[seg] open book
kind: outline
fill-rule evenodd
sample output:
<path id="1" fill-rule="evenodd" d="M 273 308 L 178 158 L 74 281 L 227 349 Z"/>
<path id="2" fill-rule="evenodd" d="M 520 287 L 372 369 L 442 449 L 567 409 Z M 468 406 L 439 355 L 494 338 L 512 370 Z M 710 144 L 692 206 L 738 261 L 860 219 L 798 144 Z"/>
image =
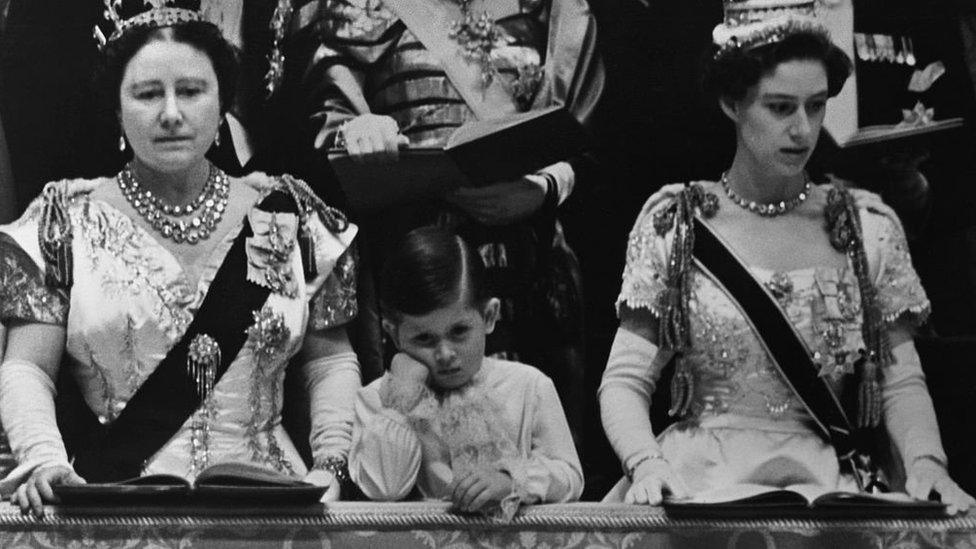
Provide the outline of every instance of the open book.
<path id="1" fill-rule="evenodd" d="M 501 181 L 513 180 L 584 151 L 588 141 L 587 132 L 564 107 L 556 106 L 495 119 L 476 120 L 465 124 L 454 131 L 443 148 L 408 148 L 400 150 L 398 162 L 385 164 L 368 164 L 355 162 L 343 149 L 335 149 L 329 152 L 329 161 L 352 208 L 359 213 L 375 212 L 411 200 L 421 200 L 462 185 L 479 186 Z"/>
<path id="2" fill-rule="evenodd" d="M 316 504 L 328 488 L 313 485 L 252 463 L 236 462 L 223 462 L 208 467 L 201 472 L 193 483 L 181 477 L 170 475 L 149 475 L 112 483 L 95 483 L 80 485 L 63 485 L 52 487 L 63 505 L 158 505 L 200 503 L 210 505 L 233 505 L 290 506 Z"/>
<path id="3" fill-rule="evenodd" d="M 784 489 L 754 484 L 741 484 L 735 486 L 703 492 L 691 498 L 678 500 L 664 500 L 664 508 L 669 515 L 680 517 L 750 518 L 760 516 L 780 516 L 801 515 L 813 517 L 859 518 L 882 517 L 918 518 L 945 516 L 945 506 L 942 502 L 916 500 L 904 493 L 897 492 L 878 494 L 860 493 L 828 490 L 821 486 L 809 484 L 792 485 Z"/>

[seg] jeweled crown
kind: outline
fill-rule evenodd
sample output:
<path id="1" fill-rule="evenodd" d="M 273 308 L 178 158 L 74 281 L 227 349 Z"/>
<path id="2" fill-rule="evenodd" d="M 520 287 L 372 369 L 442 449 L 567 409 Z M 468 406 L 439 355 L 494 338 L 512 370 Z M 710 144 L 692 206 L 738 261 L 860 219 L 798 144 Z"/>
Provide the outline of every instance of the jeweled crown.
<path id="1" fill-rule="evenodd" d="M 107 38 L 102 30 L 97 24 L 94 28 L 93 35 L 100 49 L 106 44 L 118 38 L 125 32 L 133 28 L 140 27 L 160 28 L 192 21 L 202 21 L 201 15 L 198 11 L 170 6 L 175 0 L 142 0 L 141 11 L 127 18 L 121 15 L 123 0 L 103 0 L 105 7 L 103 16 L 113 29 Z M 132 5 L 137 2 L 127 2 Z"/>
<path id="2" fill-rule="evenodd" d="M 715 55 L 716 58 L 735 50 L 749 49 L 781 41 L 787 36 L 799 32 L 814 32 L 830 36 L 826 25 L 818 18 L 818 0 L 724 0 L 724 21 L 713 29 L 713 42 L 719 48 Z"/>

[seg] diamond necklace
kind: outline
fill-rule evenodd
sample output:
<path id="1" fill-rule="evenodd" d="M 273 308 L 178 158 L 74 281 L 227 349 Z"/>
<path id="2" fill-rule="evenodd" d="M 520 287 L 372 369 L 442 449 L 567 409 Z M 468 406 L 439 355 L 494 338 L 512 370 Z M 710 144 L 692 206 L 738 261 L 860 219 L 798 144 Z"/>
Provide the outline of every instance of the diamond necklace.
<path id="1" fill-rule="evenodd" d="M 116 177 L 123 195 L 132 207 L 159 233 L 177 243 L 187 242 L 191 245 L 208 238 L 219 222 L 227 206 L 229 194 L 229 181 L 222 171 L 211 165 L 207 181 L 202 191 L 195 199 L 185 206 L 170 206 L 163 203 L 148 190 L 143 188 L 136 179 L 129 164 Z M 195 211 L 201 205 L 204 211 L 188 219 L 176 219 L 177 216 Z"/>
<path id="2" fill-rule="evenodd" d="M 759 203 L 747 200 L 737 195 L 731 188 L 728 179 L 728 170 L 722 174 L 721 180 L 721 184 L 727 196 L 738 206 L 761 216 L 768 217 L 773 217 L 785 214 L 795 208 L 807 199 L 812 188 L 812 184 L 808 176 L 804 172 L 805 182 L 803 190 L 791 199 L 772 203 Z"/>

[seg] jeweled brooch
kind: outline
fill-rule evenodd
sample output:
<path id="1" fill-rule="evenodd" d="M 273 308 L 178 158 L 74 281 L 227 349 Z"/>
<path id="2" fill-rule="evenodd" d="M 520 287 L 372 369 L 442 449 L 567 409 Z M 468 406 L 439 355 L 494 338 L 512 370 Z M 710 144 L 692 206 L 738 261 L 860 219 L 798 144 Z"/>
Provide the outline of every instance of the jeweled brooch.
<path id="1" fill-rule="evenodd" d="M 267 358 L 284 349 L 290 337 L 290 331 L 285 322 L 284 316 L 280 313 L 276 312 L 266 304 L 262 309 L 252 312 L 254 324 L 247 329 L 247 335 L 253 347 L 254 352 Z"/>
<path id="2" fill-rule="evenodd" d="M 191 380 L 195 382 L 196 390 L 201 399 L 205 399 L 213 389 L 216 377 L 216 371 L 220 364 L 222 359 L 221 351 L 219 345 L 215 339 L 209 335 L 200 333 L 196 335 L 190 342 L 187 357 L 187 373 Z"/>

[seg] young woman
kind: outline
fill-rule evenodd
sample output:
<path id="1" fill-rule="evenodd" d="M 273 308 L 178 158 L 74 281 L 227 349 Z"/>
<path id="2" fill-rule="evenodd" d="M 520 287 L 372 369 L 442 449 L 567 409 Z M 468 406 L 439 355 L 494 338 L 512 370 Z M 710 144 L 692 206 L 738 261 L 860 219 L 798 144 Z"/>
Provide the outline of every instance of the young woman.
<path id="1" fill-rule="evenodd" d="M 113 178 L 52 182 L 18 222 L 0 228 L 0 320 L 9 332 L 0 373 L 0 415 L 19 465 L 1 485 L 25 511 L 42 512 L 43 502 L 56 500 L 51 487 L 57 484 L 116 480 L 142 474 L 167 473 L 193 478 L 209 464 L 230 460 L 251 462 L 330 486 L 328 497 L 337 497 L 351 434 L 353 396 L 360 383 L 357 360 L 348 343 L 343 325 L 355 315 L 354 256 L 350 247 L 357 230 L 340 213 L 318 201 L 301 181 L 255 174 L 238 180 L 228 177 L 205 159 L 234 95 L 237 67 L 235 53 L 216 28 L 185 9 L 155 8 L 124 21 L 105 46 L 102 84 L 122 128 L 121 147 L 131 149 L 133 159 Z M 298 354 L 311 400 L 313 472 L 309 473 L 280 423 L 285 366 Z M 57 391 L 63 427 L 56 424 L 54 398 Z M 63 363 L 63 384 L 54 390 Z"/>
<path id="2" fill-rule="evenodd" d="M 816 424 L 828 410 L 811 410 L 809 399 L 797 395 L 794 368 L 809 369 L 837 395 L 852 389 L 860 391 L 859 405 L 846 410 L 854 426 L 884 428 L 907 472 L 906 492 L 924 500 L 933 489 L 954 513 L 974 503 L 947 475 L 945 457 L 911 333 L 929 314 L 929 303 L 913 269 L 899 220 L 875 195 L 812 182 L 804 170 L 823 123 L 828 98 L 838 93 L 852 69 L 849 59 L 831 43 L 825 28 L 811 16 L 792 14 L 747 21 L 730 17 L 715 30 L 716 50 L 706 71 L 705 84 L 736 129 L 737 148 L 732 164 L 719 181 L 667 187 L 649 199 L 633 228 L 618 306 L 621 321 L 600 390 L 603 425 L 629 477 L 610 495 L 633 503 L 658 504 L 664 495 L 689 496 L 745 483 L 770 485 L 817 484 L 829 490 L 858 488 L 854 475 L 840 463 L 839 453 Z M 716 274 L 703 266 L 695 242 L 707 228 L 765 289 L 768 300 L 778 307 L 813 361 L 778 363 L 769 350 L 777 346 L 743 308 L 748 299 L 729 290 Z M 647 412 L 661 369 L 677 354 L 671 411 L 680 421 L 655 437 Z"/>

